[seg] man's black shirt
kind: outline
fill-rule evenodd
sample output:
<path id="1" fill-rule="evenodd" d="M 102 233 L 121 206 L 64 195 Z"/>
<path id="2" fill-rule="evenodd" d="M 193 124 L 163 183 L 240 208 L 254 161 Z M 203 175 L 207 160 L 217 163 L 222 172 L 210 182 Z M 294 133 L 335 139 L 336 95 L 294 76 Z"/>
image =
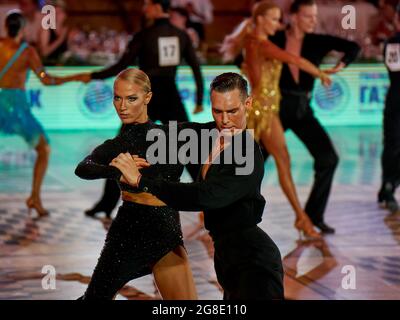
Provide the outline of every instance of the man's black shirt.
<path id="1" fill-rule="evenodd" d="M 171 24 L 167 18 L 156 19 L 153 26 L 144 29 L 136 34 L 130 42 L 122 58 L 114 65 L 102 71 L 92 73 L 92 79 L 105 79 L 117 75 L 118 73 L 131 65 L 135 64 L 137 59 L 139 68 L 147 74 L 151 80 L 155 78 L 170 78 L 175 79 L 177 68 L 183 57 L 193 71 L 197 88 L 197 94 L 196 101 L 197 105 L 202 105 L 203 99 L 203 81 L 198 60 L 190 39 L 186 32 L 182 31 Z M 179 43 L 179 48 L 167 44 L 165 48 L 165 55 L 175 56 L 179 61 L 170 65 L 161 66 L 160 61 L 159 50 L 160 38 L 165 39 L 177 38 Z"/>
<path id="2" fill-rule="evenodd" d="M 301 53 L 300 55 L 314 64 L 318 67 L 321 63 L 323 59 L 329 52 L 333 50 L 345 53 L 341 60 L 346 66 L 353 61 L 357 56 L 360 50 L 359 46 L 357 43 L 333 36 L 311 33 L 305 35 L 302 45 Z M 313 90 L 314 82 L 314 77 L 308 73 L 301 70 L 300 71 L 299 83 L 296 83 L 287 64 L 283 65 L 280 83 L 280 89 L 285 90 L 306 92 L 310 92 Z M 277 34 L 269 39 L 284 50 L 286 46 L 286 31 L 281 31 L 276 33 Z"/>
<path id="3" fill-rule="evenodd" d="M 387 40 L 385 44 L 384 51 L 385 62 L 388 69 L 390 81 L 391 85 L 389 86 L 393 89 L 398 93 L 396 94 L 400 96 L 399 92 L 400 88 L 400 70 L 393 70 L 389 67 L 388 63 L 390 62 L 394 64 L 400 65 L 400 56 L 399 52 L 400 50 L 396 47 L 394 47 L 393 53 L 391 57 L 386 57 L 386 55 L 388 47 L 397 45 L 400 46 L 400 33 L 399 31 L 396 35 Z"/>
<path id="4" fill-rule="evenodd" d="M 138 188 L 143 191 L 152 193 L 168 205 L 178 210 L 193 211 L 204 211 L 205 228 L 209 230 L 211 235 L 216 238 L 223 235 L 253 227 L 261 222 L 265 204 L 265 200 L 260 190 L 264 172 L 264 160 L 259 146 L 252 137 L 247 140 L 244 136 L 250 134 L 245 130 L 242 135 L 242 142 L 245 142 L 246 153 L 254 159 L 254 168 L 250 174 L 239 175 L 236 170 L 240 166 L 234 161 L 230 164 L 223 161 L 225 152 L 230 152 L 229 147 L 220 154 L 220 163 L 211 165 L 204 180 L 200 179 L 193 183 L 176 183 L 164 180 L 141 177 Z M 252 142 L 252 146 L 247 145 Z"/>

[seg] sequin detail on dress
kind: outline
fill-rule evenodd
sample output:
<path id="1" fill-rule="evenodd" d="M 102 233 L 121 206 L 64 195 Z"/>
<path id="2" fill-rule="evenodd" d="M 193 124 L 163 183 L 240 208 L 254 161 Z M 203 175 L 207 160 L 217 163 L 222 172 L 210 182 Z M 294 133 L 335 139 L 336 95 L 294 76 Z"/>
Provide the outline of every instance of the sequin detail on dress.
<path id="1" fill-rule="evenodd" d="M 165 255 L 179 245 L 183 246 L 183 239 L 178 211 L 166 206 L 158 207 L 144 205 L 128 202 L 124 202 L 120 208 L 108 232 L 104 246 L 89 285 L 83 299 L 112 299 L 119 289 L 126 283 L 131 280 L 151 273 L 153 265 Z M 96 149 L 78 165 L 76 172 L 78 176 L 88 179 L 110 178 L 119 180 L 120 174 L 119 170 L 107 164 L 120 153 L 128 152 L 146 159 L 146 151 L 153 141 L 146 141 L 146 136 L 149 130 L 155 128 L 163 130 L 168 138 L 168 126 L 158 126 L 151 122 L 142 124 L 130 125 L 124 127 L 121 134 L 112 140 L 108 140 Z M 154 164 L 149 167 L 141 170 L 142 176 L 165 179 L 178 182 L 183 169 L 182 165 Z M 132 192 L 140 192 L 137 188 L 133 188 L 120 182 L 120 190 Z"/>
<path id="2" fill-rule="evenodd" d="M 0 133 L 8 135 L 16 134 L 23 137 L 26 142 L 32 147 L 34 147 L 38 144 L 40 136 L 43 136 L 48 143 L 49 140 L 42 126 L 34 116 L 31 111 L 31 108 L 28 102 L 25 91 L 21 89 L 0 89 Z"/>
<path id="3" fill-rule="evenodd" d="M 274 114 L 279 114 L 279 109 L 281 97 L 279 86 L 280 76 L 281 76 L 282 64 L 279 60 L 273 59 L 266 59 L 261 66 L 261 76 L 259 86 L 256 90 L 257 94 L 253 96 L 253 105 L 251 110 L 247 114 L 247 127 L 254 130 L 255 137 L 256 141 L 259 141 L 262 132 L 270 133 L 272 118 Z M 241 71 L 246 75 L 246 69 Z"/>

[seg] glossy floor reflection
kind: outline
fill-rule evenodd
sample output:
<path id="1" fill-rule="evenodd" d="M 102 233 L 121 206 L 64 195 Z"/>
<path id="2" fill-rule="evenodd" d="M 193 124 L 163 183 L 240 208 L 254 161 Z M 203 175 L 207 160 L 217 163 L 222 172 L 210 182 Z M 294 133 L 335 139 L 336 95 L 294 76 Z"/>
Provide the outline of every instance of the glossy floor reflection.
<path id="1" fill-rule="evenodd" d="M 285 268 L 285 290 L 287 299 L 400 299 L 400 215 L 390 215 L 376 205 L 376 191 L 379 185 L 380 169 L 381 137 L 380 128 L 374 127 L 359 128 L 330 128 L 330 132 L 341 158 L 325 220 L 337 229 L 337 233 L 320 241 L 300 241 L 293 226 L 294 216 L 279 187 L 273 162 L 268 162 L 262 192 L 268 201 L 261 226 L 274 239 L 281 251 Z M 95 146 L 113 134 L 113 132 L 50 132 L 53 152 L 44 187 L 44 203 L 51 212 L 51 217 L 38 220 L 28 216 L 24 203 L 30 188 L 31 167 L 34 156 L 18 137 L 0 137 L 0 299 L 76 299 L 84 292 L 100 252 L 109 222 L 103 219 L 93 219 L 83 216 L 83 210 L 91 206 L 101 190 L 102 183 L 94 181 L 83 181 L 74 176 L 73 171 L 76 163 Z M 212 261 L 213 249 L 211 240 L 203 230 L 195 230 L 199 218 L 193 213 L 182 213 L 181 217 L 185 238 L 200 299 L 222 299 L 222 293 L 216 279 Z M 292 159 L 293 173 L 302 202 L 306 199 L 312 179 L 312 162 L 305 149 L 290 133 L 288 141 Z M 160 299 L 151 276 L 147 276 L 130 282 L 120 292 L 116 299 Z M 55 271 L 55 288 L 46 277 L 50 269 Z"/>

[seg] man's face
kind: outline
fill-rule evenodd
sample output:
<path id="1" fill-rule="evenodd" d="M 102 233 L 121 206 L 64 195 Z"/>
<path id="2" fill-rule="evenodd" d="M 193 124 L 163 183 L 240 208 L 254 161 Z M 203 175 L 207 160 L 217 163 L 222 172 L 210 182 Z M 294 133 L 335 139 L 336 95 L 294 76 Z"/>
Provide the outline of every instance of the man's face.
<path id="1" fill-rule="evenodd" d="M 147 20 L 152 20 L 157 18 L 158 12 L 158 6 L 151 1 L 153 0 L 145 0 L 144 3 L 143 8 L 143 12 Z"/>
<path id="2" fill-rule="evenodd" d="M 34 14 L 38 9 L 34 3 L 33 0 L 20 0 L 19 2 L 19 6 L 21 10 L 24 15 L 29 15 L 27 16 Z"/>
<path id="3" fill-rule="evenodd" d="M 181 29 L 185 29 L 186 27 L 187 19 L 177 11 L 171 11 L 170 14 L 170 22 L 176 27 Z"/>
<path id="4" fill-rule="evenodd" d="M 292 17 L 293 21 L 300 30 L 306 33 L 313 33 L 317 25 L 318 11 L 317 5 L 315 4 L 313 5 L 305 5 L 301 6 L 300 5 L 299 12 L 292 15 Z"/>
<path id="5" fill-rule="evenodd" d="M 232 134 L 236 130 L 246 129 L 246 109 L 250 109 L 252 101 L 251 97 L 244 98 L 240 93 L 239 89 L 234 89 L 234 90 L 222 93 L 214 91 L 211 92 L 211 96 L 212 114 L 217 126 L 219 131 L 226 130 L 230 130 Z"/>

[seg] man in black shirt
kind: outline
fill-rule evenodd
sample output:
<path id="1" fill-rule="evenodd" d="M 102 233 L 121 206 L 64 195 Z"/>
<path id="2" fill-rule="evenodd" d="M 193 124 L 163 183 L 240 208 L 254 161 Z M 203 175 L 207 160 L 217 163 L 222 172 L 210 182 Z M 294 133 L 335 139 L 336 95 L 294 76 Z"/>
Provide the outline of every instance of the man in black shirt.
<path id="1" fill-rule="evenodd" d="M 136 34 L 128 45 L 126 51 L 120 60 L 114 65 L 104 70 L 97 72 L 91 73 L 91 79 L 105 79 L 116 75 L 120 72 L 136 62 L 137 57 L 139 68 L 149 76 L 152 84 L 153 98 L 148 107 L 149 116 L 154 121 L 159 120 L 164 123 L 173 120 L 181 122 L 188 120 L 185 110 L 180 98 L 176 85 L 175 80 L 177 68 L 181 63 L 183 57 L 192 69 L 195 79 L 197 88 L 196 101 L 196 111 L 202 108 L 203 96 L 203 80 L 198 60 L 190 39 L 187 33 L 173 26 L 169 21 L 169 0 L 146 0 L 144 7 L 144 12 L 148 20 L 154 20 L 153 25 L 144 29 Z"/>
<path id="2" fill-rule="evenodd" d="M 282 97 L 280 108 L 280 119 L 285 130 L 291 129 L 305 145 L 313 157 L 315 174 L 313 187 L 305 208 L 313 223 L 324 233 L 334 233 L 335 230 L 324 222 L 324 212 L 326 208 L 335 170 L 338 163 L 338 156 L 327 133 L 313 113 L 310 105 L 311 95 L 314 84 L 314 77 L 300 70 L 296 66 L 284 64 L 280 82 Z M 289 52 L 307 59 L 317 66 L 321 64 L 322 60 L 330 51 L 335 50 L 345 54 L 335 67 L 328 71 L 330 74 L 338 72 L 355 59 L 360 49 L 356 43 L 332 36 L 313 33 L 317 20 L 317 7 L 314 0 L 295 0 L 290 8 L 292 24 L 288 29 L 277 33 L 271 40 L 283 49 Z"/>
<path id="3" fill-rule="evenodd" d="M 395 191 L 400 183 L 400 3 L 396 9 L 395 23 L 397 34 L 388 40 L 385 45 L 384 50 L 385 64 L 389 72 L 390 84 L 387 94 L 385 104 L 383 126 L 383 130 L 384 144 L 382 156 L 382 185 L 378 195 L 378 201 L 381 205 L 393 213 L 399 212 L 399 205 L 394 197 Z"/>
<path id="4" fill-rule="evenodd" d="M 146 0 L 143 9 L 146 19 L 154 21 L 153 25 L 144 29 L 136 34 L 128 45 L 126 51 L 122 57 L 116 64 L 105 69 L 91 74 L 87 81 L 91 79 L 105 79 L 116 75 L 137 61 L 139 68 L 149 76 L 152 86 L 153 97 L 148 106 L 148 115 L 152 121 L 158 120 L 165 124 L 169 121 L 187 122 L 188 118 L 177 88 L 175 80 L 178 67 L 183 57 L 192 69 L 197 86 L 195 114 L 202 111 L 203 95 L 203 79 L 198 60 L 190 39 L 186 32 L 177 28 L 170 23 L 168 11 L 170 4 L 170 0 Z M 93 216 L 98 212 L 105 211 L 108 218 L 118 202 L 120 195 L 120 191 L 115 181 L 107 180 L 102 198 L 92 209 L 86 211 L 86 215 Z M 199 166 L 189 165 L 186 167 L 193 180 L 197 177 Z"/>
<path id="5" fill-rule="evenodd" d="M 283 270 L 279 249 L 264 231 L 256 225 L 261 222 L 265 201 L 260 192 L 264 171 L 264 163 L 260 148 L 246 129 L 246 109 L 251 107 L 252 100 L 248 95 L 247 82 L 237 73 L 225 73 L 215 78 L 210 86 L 212 110 L 216 128 L 222 133 L 220 139 L 227 136 L 231 139 L 229 144 L 224 138 L 224 142 L 216 143 L 209 157 L 210 162 L 203 165 L 200 171 L 201 176 L 195 183 L 173 183 L 164 180 L 150 179 L 141 176 L 130 154 L 121 154 L 110 163 L 121 171 L 121 181 L 136 187 L 141 191 L 153 194 L 168 205 L 177 209 L 189 211 L 204 210 L 204 223 L 214 241 L 215 253 L 214 258 L 215 268 L 218 280 L 224 290 L 224 299 L 283 299 Z M 227 158 L 234 161 L 225 161 L 227 153 L 232 152 L 237 145 L 237 139 L 242 139 L 239 145 L 243 147 L 240 153 L 246 152 L 246 159 L 253 162 L 252 171 L 239 173 L 240 166 L 235 157 Z"/>

